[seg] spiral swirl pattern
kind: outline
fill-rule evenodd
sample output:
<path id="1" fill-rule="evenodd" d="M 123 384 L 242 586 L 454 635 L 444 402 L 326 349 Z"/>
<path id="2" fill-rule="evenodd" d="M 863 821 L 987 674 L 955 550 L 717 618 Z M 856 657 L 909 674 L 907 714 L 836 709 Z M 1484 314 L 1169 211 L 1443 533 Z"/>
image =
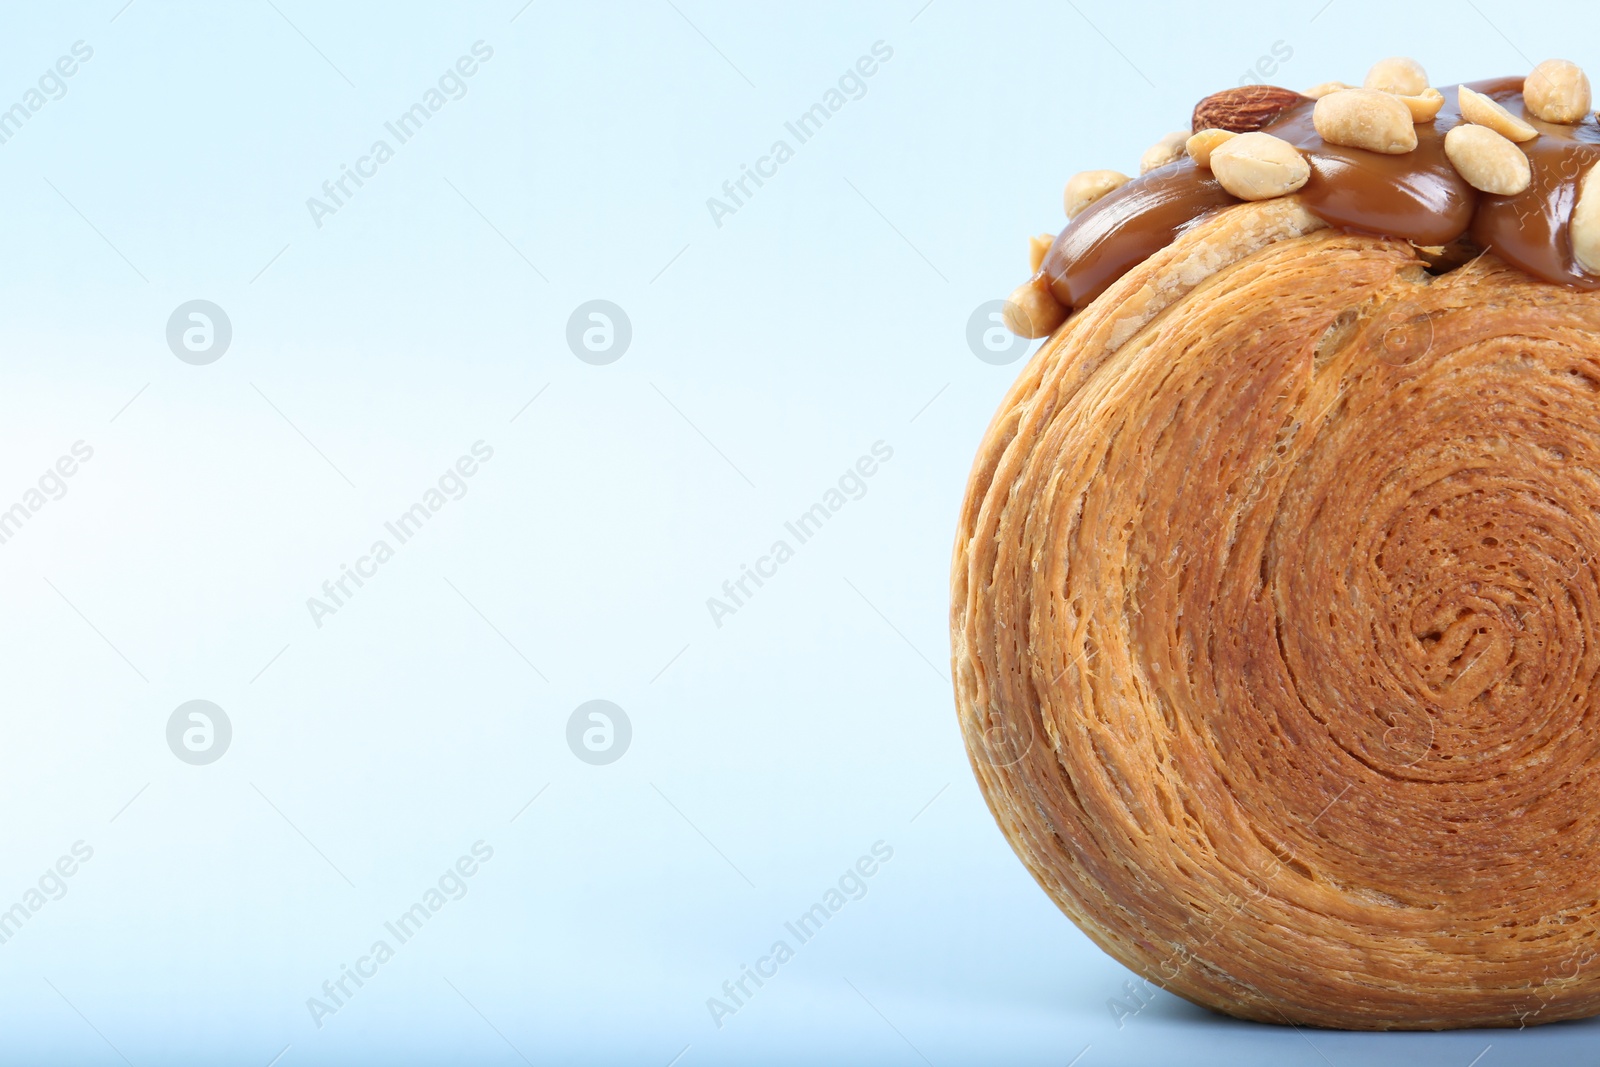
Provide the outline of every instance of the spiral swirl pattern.
<path id="1" fill-rule="evenodd" d="M 953 566 L 952 634 L 957 703 L 974 768 L 999 824 L 1038 881 L 1097 944 L 1144 977 L 1197 1003 L 1253 1020 L 1364 1029 L 1518 1026 L 1600 1013 L 1600 301 L 1600 296 L 1537 281 L 1488 255 L 1439 277 L 1427 274 L 1410 244 L 1324 229 L 1291 201 L 1233 207 L 1202 223 L 1119 282 L 1047 341 L 1006 398 L 980 449 L 964 506 Z"/>

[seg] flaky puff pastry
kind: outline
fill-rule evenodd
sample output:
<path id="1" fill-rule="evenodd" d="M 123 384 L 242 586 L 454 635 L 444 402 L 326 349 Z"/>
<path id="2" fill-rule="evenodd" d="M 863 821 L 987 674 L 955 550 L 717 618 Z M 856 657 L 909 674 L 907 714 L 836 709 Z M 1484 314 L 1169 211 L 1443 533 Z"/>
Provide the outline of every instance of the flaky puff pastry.
<path id="1" fill-rule="evenodd" d="M 985 434 L 963 504 L 952 575 L 953 672 L 959 714 L 975 772 L 997 822 L 1038 883 L 1099 946 L 1146 979 L 1198 1004 L 1249 1019 L 1363 1030 L 1528 1025 L 1600 1013 L 1600 332 L 1600 296 L 1535 280 L 1488 254 L 1434 277 L 1408 243 L 1328 229 L 1291 198 L 1231 207 L 1200 222 L 1066 322 L 1030 361 Z"/>

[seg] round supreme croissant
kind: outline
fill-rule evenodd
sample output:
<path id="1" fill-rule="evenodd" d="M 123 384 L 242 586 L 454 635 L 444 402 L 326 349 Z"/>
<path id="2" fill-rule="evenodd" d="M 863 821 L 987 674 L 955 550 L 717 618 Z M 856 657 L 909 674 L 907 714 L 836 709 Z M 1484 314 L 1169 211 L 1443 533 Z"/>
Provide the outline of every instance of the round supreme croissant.
<path id="1" fill-rule="evenodd" d="M 953 671 L 958 711 L 975 772 L 1000 828 L 1041 886 L 1097 944 L 1150 982 L 1207 1007 L 1249 1019 L 1359 1029 L 1519 1026 L 1600 1014 L 1600 235 L 1600 137 L 1581 70 L 1550 60 L 1528 76 L 1435 91 L 1412 60 L 1384 60 L 1361 87 L 1321 86 L 1310 96 L 1262 86 L 1216 94 L 1196 108 L 1193 136 L 1170 136 L 1147 153 L 1141 178 L 1094 171 L 1068 184 L 1069 227 L 1035 246 L 1035 275 L 1008 302 L 1008 320 L 1020 333 L 1048 337 L 1004 400 L 979 449 L 961 514 L 952 570 Z"/>

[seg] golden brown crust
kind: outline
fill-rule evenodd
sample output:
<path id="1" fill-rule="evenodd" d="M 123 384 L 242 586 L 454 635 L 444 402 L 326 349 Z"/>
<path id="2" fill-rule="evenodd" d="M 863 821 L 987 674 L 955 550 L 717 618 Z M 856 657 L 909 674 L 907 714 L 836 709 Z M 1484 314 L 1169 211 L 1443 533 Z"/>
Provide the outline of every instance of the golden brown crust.
<path id="1" fill-rule="evenodd" d="M 1366 1029 L 1523 1025 L 1600 1013 L 1600 559 L 1600 403 L 1600 296 L 1536 281 L 1488 255 L 1434 279 L 1407 243 L 1325 229 L 1292 198 L 1230 208 L 1202 222 L 1120 280 L 1047 340 L 1007 395 L 979 450 L 963 507 L 952 569 L 953 679 L 973 767 L 997 821 L 1032 874 L 1089 937 L 1141 975 L 1190 1000 L 1249 1019 Z"/>

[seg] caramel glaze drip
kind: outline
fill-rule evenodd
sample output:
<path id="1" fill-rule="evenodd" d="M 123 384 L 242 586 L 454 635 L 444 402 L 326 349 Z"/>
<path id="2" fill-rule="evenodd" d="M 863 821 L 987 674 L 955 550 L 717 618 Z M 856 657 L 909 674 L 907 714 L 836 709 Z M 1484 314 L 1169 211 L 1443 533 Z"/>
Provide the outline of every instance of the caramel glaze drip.
<path id="1" fill-rule="evenodd" d="M 1410 153 L 1391 155 L 1328 144 L 1317 134 L 1312 123 L 1313 99 L 1292 106 L 1263 129 L 1303 150 L 1312 174 L 1297 194 L 1308 210 L 1334 227 L 1409 240 L 1421 246 L 1443 246 L 1465 237 L 1537 278 L 1586 290 L 1600 289 L 1600 276 L 1584 272 L 1573 259 L 1567 228 L 1581 177 L 1600 157 L 1600 128 L 1592 112 L 1578 125 L 1553 124 L 1537 119 L 1522 106 L 1522 78 L 1503 78 L 1467 83 L 1534 127 L 1540 136 L 1518 146 L 1528 155 L 1533 179 L 1526 191 L 1510 197 L 1480 193 L 1459 176 L 1443 151 L 1444 134 L 1461 122 L 1455 86 L 1442 89 L 1446 103 L 1433 121 L 1416 125 L 1419 146 Z M 1187 227 L 1212 211 L 1241 201 L 1224 191 L 1210 173 L 1185 157 L 1127 182 L 1086 209 L 1059 234 L 1040 268 L 1055 297 L 1070 309 L 1082 308 L 1133 267 L 1174 240 Z"/>

